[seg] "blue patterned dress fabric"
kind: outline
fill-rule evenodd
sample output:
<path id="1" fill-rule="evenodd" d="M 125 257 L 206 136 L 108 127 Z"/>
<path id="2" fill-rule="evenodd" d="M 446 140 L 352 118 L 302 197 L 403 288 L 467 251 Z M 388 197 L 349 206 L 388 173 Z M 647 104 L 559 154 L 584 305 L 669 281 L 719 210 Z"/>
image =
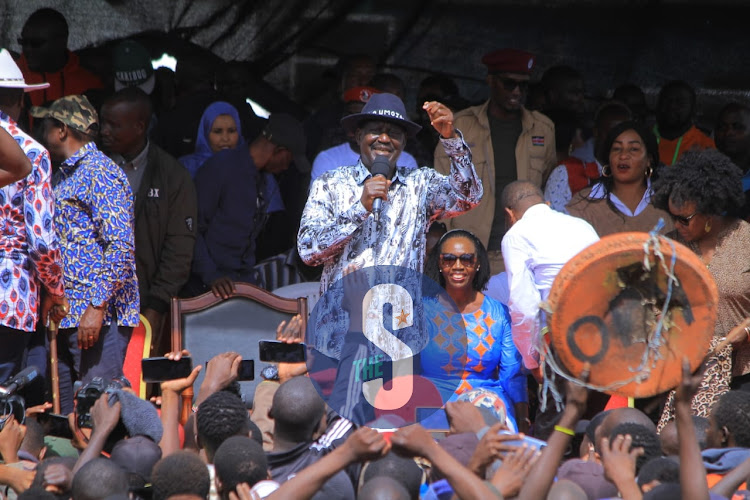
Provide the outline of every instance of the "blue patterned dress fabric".
<path id="1" fill-rule="evenodd" d="M 99 150 L 91 141 L 62 163 L 55 177 L 56 214 L 55 221 L 61 245 L 67 297 L 70 303 L 70 312 L 60 324 L 60 328 L 73 328 L 78 326 L 81 316 L 91 302 L 109 302 L 104 324 L 110 324 L 113 312 L 117 312 L 117 321 L 120 326 L 137 326 L 139 322 L 139 294 L 135 266 L 133 195 L 125 172 Z"/>
<path id="2" fill-rule="evenodd" d="M 490 390 L 502 398 L 510 416 L 514 417 L 514 404 L 528 401 L 526 386 L 526 376 L 522 371 L 522 359 L 512 339 L 510 317 L 506 306 L 492 298 L 485 296 L 481 306 L 476 312 L 464 314 L 452 313 L 452 309 L 436 304 L 425 306 L 430 341 L 420 355 L 423 373 L 436 383 L 440 391 L 455 391 L 454 395 L 443 394 L 444 400 L 455 400 L 462 393 L 476 389 Z M 462 381 L 456 390 L 455 378 L 449 378 L 451 374 L 455 377 L 458 371 L 463 371 Z M 457 339 L 454 333 L 465 328 L 466 340 Z M 444 376 L 446 384 L 439 383 Z"/>
<path id="3" fill-rule="evenodd" d="M 61 259 L 58 241 L 53 223 L 54 209 L 54 199 L 50 183 L 51 165 L 48 153 L 40 144 L 23 132 L 7 114 L 0 112 L 0 126 L 10 134 L 25 153 L 32 165 L 31 173 L 24 179 L 0 189 L 0 325 L 29 332 L 34 331 L 38 317 L 40 285 L 50 294 L 59 296 L 63 294 Z"/>

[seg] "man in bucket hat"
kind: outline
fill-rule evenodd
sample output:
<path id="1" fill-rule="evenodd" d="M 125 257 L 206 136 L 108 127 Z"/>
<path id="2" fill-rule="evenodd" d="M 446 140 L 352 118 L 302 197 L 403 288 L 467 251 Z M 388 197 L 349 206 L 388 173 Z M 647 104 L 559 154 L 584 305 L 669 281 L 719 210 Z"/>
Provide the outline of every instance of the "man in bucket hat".
<path id="1" fill-rule="evenodd" d="M 361 112 L 342 118 L 342 126 L 353 131 L 361 153 L 357 163 L 327 172 L 314 181 L 302 216 L 298 239 L 298 252 L 307 265 L 324 265 L 321 280 L 321 305 L 315 308 L 327 315 L 325 325 L 317 323 L 315 345 L 334 345 L 342 334 L 325 326 L 349 323 L 352 335 L 346 334 L 339 358 L 336 382 L 329 405 L 336 411 L 359 424 L 374 418 L 373 406 L 362 400 L 361 379 L 347 376 L 363 361 L 362 352 L 370 352 L 366 359 L 376 359 L 372 344 L 357 330 L 357 320 L 342 311 L 341 287 L 334 287 L 330 293 L 324 292 L 351 270 L 380 266 L 397 266 L 421 273 L 424 266 L 426 234 L 431 223 L 436 219 L 453 217 L 476 206 L 482 198 L 483 188 L 471 159 L 471 152 L 453 125 L 453 115 L 449 108 L 438 102 L 427 102 L 423 105 L 451 162 L 450 175 L 442 175 L 430 168 L 407 169 L 396 165 L 409 137 L 413 138 L 422 127 L 408 119 L 403 102 L 392 93 L 373 94 Z M 383 200 L 380 212 L 374 209 L 376 199 Z M 382 169 L 385 175 L 372 175 Z"/>
<path id="2" fill-rule="evenodd" d="M 66 96 L 52 103 L 49 108 L 35 107 L 31 109 L 32 116 L 42 120 L 42 139 L 54 160 L 61 163 L 53 181 L 56 201 L 55 225 L 61 240 L 67 298 L 70 303 L 70 314 L 61 322 L 57 339 L 59 359 L 60 399 L 63 414 L 73 411 L 73 384 L 77 379 L 85 383 L 98 376 L 108 380 L 121 376 L 126 349 L 132 330 L 139 322 L 139 293 L 135 269 L 133 224 L 134 216 L 133 196 L 127 177 L 121 168 L 97 149 L 94 140 L 99 130 L 98 114 L 85 96 Z"/>
<path id="3" fill-rule="evenodd" d="M 482 184 L 474 169 L 469 148 L 453 125 L 453 113 L 445 106 L 437 102 L 424 103 L 433 125 L 440 134 L 443 147 L 451 159 L 451 174 L 445 177 L 430 169 L 412 169 L 396 168 L 398 159 L 404 148 L 408 137 L 414 137 L 421 127 L 408 119 L 403 102 L 392 93 L 374 94 L 360 112 L 342 118 L 342 126 L 354 131 L 361 155 L 355 165 L 345 166 L 326 173 L 314 181 L 302 218 L 298 239 L 298 249 L 301 257 L 309 265 L 325 264 L 320 289 L 324 292 L 332 282 L 342 277 L 344 269 L 352 263 L 358 268 L 374 265 L 397 265 L 423 271 L 425 235 L 430 224 L 434 219 L 454 217 L 476 206 L 482 198 Z M 371 168 L 378 157 L 388 160 L 389 176 L 372 176 Z M 383 200 L 379 224 L 375 224 L 372 205 L 377 197 Z"/>
<path id="4" fill-rule="evenodd" d="M 0 384 L 16 373 L 22 366 L 23 356 L 40 317 L 46 325 L 48 311 L 54 304 L 57 321 L 65 302 L 62 279 L 62 267 L 58 240 L 52 225 L 48 223 L 54 210 L 54 200 L 50 186 L 51 162 L 47 151 L 20 128 L 17 122 L 22 111 L 24 93 L 45 88 L 49 84 L 28 85 L 7 49 L 0 49 L 0 187 L 0 225 L 5 228 L 0 250 L 6 257 L 0 261 L 0 274 L 7 277 L 0 287 L 0 358 Z M 42 368 L 46 367 L 46 360 L 43 353 L 42 358 L 32 363 Z"/>

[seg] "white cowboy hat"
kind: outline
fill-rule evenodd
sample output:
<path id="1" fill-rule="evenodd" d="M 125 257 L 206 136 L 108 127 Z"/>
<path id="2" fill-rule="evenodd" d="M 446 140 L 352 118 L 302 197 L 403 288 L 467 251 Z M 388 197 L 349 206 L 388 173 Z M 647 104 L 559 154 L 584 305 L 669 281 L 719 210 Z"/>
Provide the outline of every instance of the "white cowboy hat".
<path id="1" fill-rule="evenodd" d="M 0 50 L 0 87 L 7 88 L 15 88 L 24 89 L 26 92 L 48 88 L 50 84 L 45 82 L 38 84 L 27 84 L 24 79 L 23 74 L 9 52 L 4 48 Z"/>

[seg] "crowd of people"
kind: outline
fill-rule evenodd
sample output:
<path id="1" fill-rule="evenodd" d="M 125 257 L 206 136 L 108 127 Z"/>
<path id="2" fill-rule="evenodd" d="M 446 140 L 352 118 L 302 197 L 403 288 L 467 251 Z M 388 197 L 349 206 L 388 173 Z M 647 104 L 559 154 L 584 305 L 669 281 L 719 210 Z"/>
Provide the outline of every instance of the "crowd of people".
<path id="1" fill-rule="evenodd" d="M 567 65 L 549 67 L 535 83 L 535 54 L 505 47 L 483 56 L 489 98 L 479 104 L 466 102 L 452 78 L 430 74 L 415 90 L 362 54 L 341 58 L 337 82 L 304 119 L 272 110 L 268 120 L 256 116 L 241 89 L 248 68 L 239 63 L 179 62 L 176 71 L 154 70 L 147 49 L 128 39 L 113 47 L 111 75 L 89 72 L 67 47 L 68 25 L 62 13 L 46 7 L 31 14 L 20 33 L 21 54 L 0 50 L 0 390 L 0 494 L 8 498 L 145 499 L 450 499 L 749 498 L 750 442 L 750 106 L 727 101 L 710 131 L 696 126 L 697 92 L 685 81 L 665 82 L 651 111 L 641 88 L 625 81 L 589 114 L 583 74 Z M 695 360 L 684 359 L 680 384 L 664 394 L 606 409 L 607 395 L 584 388 L 593 368 L 587 364 L 574 382 L 551 378 L 545 303 L 560 269 L 581 251 L 610 234 L 658 231 L 683 245 L 705 265 L 719 292 L 709 351 L 694 373 Z M 162 382 L 149 401 L 136 396 L 122 370 L 133 328 L 146 322 L 154 332 L 152 353 L 169 352 L 169 301 L 209 293 L 226 301 L 241 282 L 269 289 L 302 281 L 319 282 L 322 312 L 307 319 L 314 363 L 277 363 L 251 395 L 240 394 L 238 352 L 223 352 L 185 377 Z M 427 277 L 435 290 L 416 292 L 408 306 L 393 286 L 341 287 L 372 269 L 401 268 L 399 288 L 411 292 L 407 270 Z M 274 332 L 280 342 L 300 342 L 304 321 L 297 316 Z M 390 303 L 394 328 L 369 331 L 368 318 L 381 316 Z M 412 396 L 395 404 L 405 376 Z M 414 90 L 418 107 L 409 114 L 403 100 Z M 37 376 L 21 382 L 12 377 L 31 366 Z M 196 396 L 185 408 L 182 394 L 191 388 Z M 190 352 L 167 353 L 175 363 Z M 53 397 L 61 414 L 50 415 Z"/>

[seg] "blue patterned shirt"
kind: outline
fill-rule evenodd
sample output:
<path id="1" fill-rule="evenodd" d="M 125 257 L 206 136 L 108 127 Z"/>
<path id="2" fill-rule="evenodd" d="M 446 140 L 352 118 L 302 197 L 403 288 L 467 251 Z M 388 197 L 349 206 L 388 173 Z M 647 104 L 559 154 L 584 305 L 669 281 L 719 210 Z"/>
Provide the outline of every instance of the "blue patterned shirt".
<path id="1" fill-rule="evenodd" d="M 133 195 L 124 172 L 90 142 L 62 163 L 54 179 L 56 203 L 55 221 L 60 241 L 64 266 L 65 291 L 71 307 L 70 312 L 60 325 L 61 329 L 77 327 L 83 313 L 90 304 L 108 303 L 105 324 L 110 324 L 112 313 L 116 311 L 118 324 L 124 326 L 137 326 L 139 322 L 139 295 L 135 264 Z"/>

